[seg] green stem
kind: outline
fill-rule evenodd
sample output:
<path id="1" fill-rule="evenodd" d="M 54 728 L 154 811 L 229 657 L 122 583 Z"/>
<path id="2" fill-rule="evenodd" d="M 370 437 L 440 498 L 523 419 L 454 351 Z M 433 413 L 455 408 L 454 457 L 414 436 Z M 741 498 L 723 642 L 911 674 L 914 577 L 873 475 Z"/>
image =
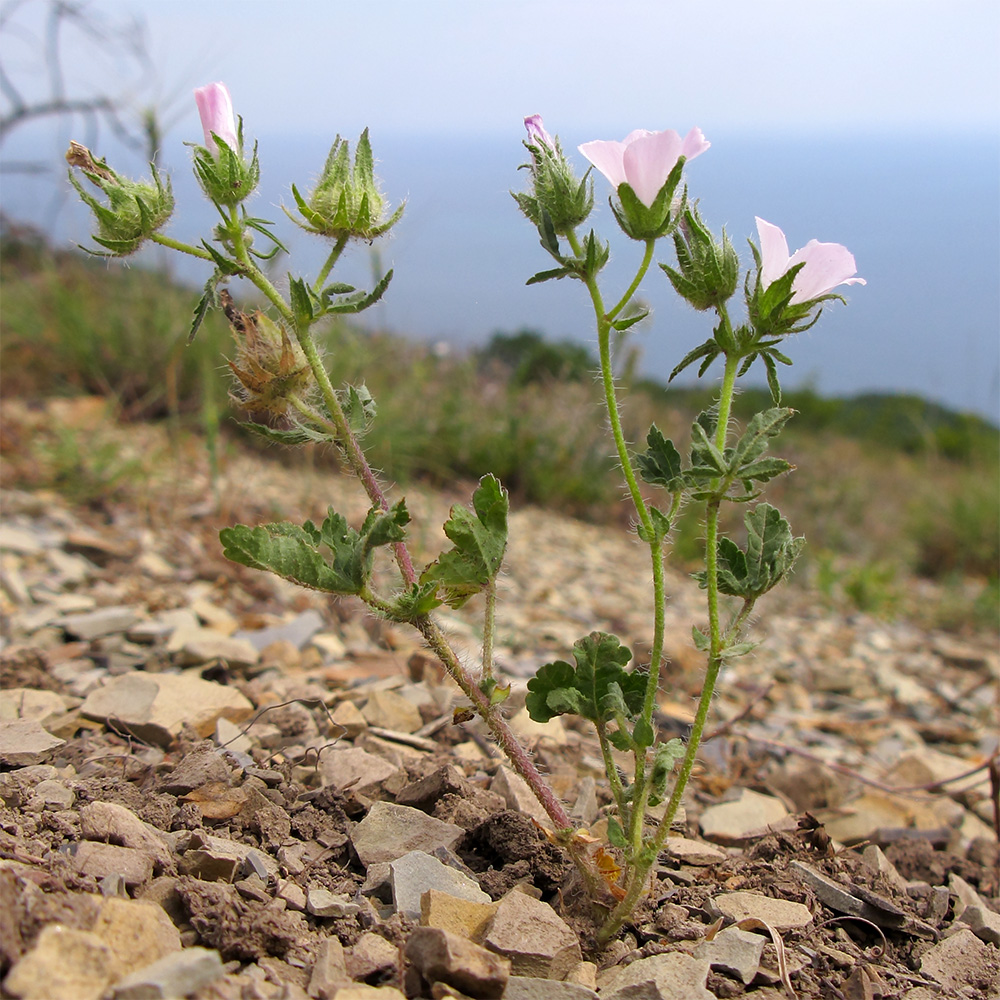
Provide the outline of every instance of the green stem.
<path id="1" fill-rule="evenodd" d="M 166 247 L 209 261 L 213 260 L 211 254 L 202 248 L 193 246 L 163 235 L 159 233 L 155 233 L 149 238 L 154 242 Z"/>
<path id="2" fill-rule="evenodd" d="M 342 253 L 350 237 L 346 234 L 342 234 L 338 238 L 327 259 L 318 274 L 314 286 L 318 291 L 321 290 L 323 284 Z"/>
<path id="3" fill-rule="evenodd" d="M 644 255 L 638 271 L 628 289 L 614 308 L 605 315 L 610 322 L 627 306 L 644 278 L 653 258 L 655 247 L 655 240 L 649 238 L 646 242 Z"/>

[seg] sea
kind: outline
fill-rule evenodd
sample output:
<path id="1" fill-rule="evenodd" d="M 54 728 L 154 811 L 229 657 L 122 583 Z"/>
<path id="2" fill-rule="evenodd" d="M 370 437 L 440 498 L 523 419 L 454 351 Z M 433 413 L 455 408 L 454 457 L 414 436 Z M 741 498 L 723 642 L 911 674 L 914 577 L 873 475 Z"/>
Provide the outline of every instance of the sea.
<path id="1" fill-rule="evenodd" d="M 759 134 L 735 130 L 709 135 L 713 147 L 686 168 L 689 197 L 697 199 L 703 218 L 718 233 L 724 226 L 745 265 L 752 263 L 747 237 L 756 238 L 755 215 L 783 228 L 792 251 L 812 238 L 847 245 L 866 284 L 842 288 L 849 304 L 830 302 L 814 328 L 789 340 L 785 349 L 795 365 L 783 373 L 785 387 L 809 386 L 824 395 L 849 396 L 864 392 L 913 393 L 1000 424 L 1000 138 L 994 134 Z M 521 135 L 383 134 L 372 132 L 382 189 L 392 205 L 405 200 L 405 214 L 388 239 L 351 247 L 333 277 L 363 286 L 391 267 L 394 277 L 384 300 L 360 318 L 366 325 L 425 341 L 441 352 L 465 350 L 486 342 L 493 333 L 534 329 L 547 337 L 595 344 L 594 321 L 585 287 L 568 279 L 527 286 L 529 276 L 554 265 L 509 193 L 528 185 Z M 290 183 L 306 193 L 323 165 L 331 136 L 260 135 L 261 185 L 249 206 L 250 214 L 272 220 L 290 252 L 270 265 L 276 279 L 315 274 L 327 252 L 323 242 L 294 228 L 281 207 L 291 205 Z M 12 137 L 3 150 L 4 161 L 43 160 L 53 171 L 29 176 L 6 172 L 0 190 L 0 206 L 7 218 L 39 224 L 60 244 L 86 243 L 91 222 L 62 183 L 63 166 L 50 141 L 17 147 Z M 640 350 L 640 374 L 665 381 L 678 359 L 711 334 L 712 318 L 678 301 L 665 275 L 654 266 L 639 292 L 651 315 L 629 334 L 628 347 Z M 164 151 L 163 162 L 173 181 L 178 206 L 168 235 L 195 243 L 208 234 L 218 217 L 191 177 L 189 151 L 177 139 Z M 608 206 L 609 185 L 598 174 L 591 226 L 611 246 L 611 259 L 602 276 L 606 302 L 617 301 L 634 274 L 643 247 L 622 235 Z M 152 246 L 133 258 L 133 266 L 169 266 L 176 277 L 196 287 L 207 279 L 206 264 Z M 96 148 L 127 173 L 143 170 L 134 155 L 113 145 Z M 563 136 L 564 146 L 581 170 L 586 164 L 574 147 L 594 135 Z M 664 240 L 656 260 L 673 264 L 671 243 Z M 748 383 L 763 384 L 763 372 L 750 371 Z M 734 302 L 734 320 L 743 310 L 739 294 Z"/>

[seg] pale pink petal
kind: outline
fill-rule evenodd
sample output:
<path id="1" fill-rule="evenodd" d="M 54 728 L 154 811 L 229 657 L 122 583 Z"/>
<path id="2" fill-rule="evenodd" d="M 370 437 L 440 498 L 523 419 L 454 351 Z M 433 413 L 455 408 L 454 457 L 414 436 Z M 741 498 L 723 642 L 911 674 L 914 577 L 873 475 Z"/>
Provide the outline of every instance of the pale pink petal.
<path id="1" fill-rule="evenodd" d="M 615 189 L 627 180 L 623 163 L 623 155 L 626 147 L 624 143 L 606 140 L 596 140 L 582 144 L 578 148 L 580 153 L 588 160 L 605 176 Z"/>
<path id="2" fill-rule="evenodd" d="M 225 84 L 218 82 L 195 89 L 194 93 L 204 133 L 205 147 L 215 154 L 219 150 L 211 133 L 216 133 L 234 151 L 238 145 L 236 122 L 231 97 Z"/>
<path id="3" fill-rule="evenodd" d="M 823 243 L 812 240 L 790 257 L 788 268 L 804 261 L 805 265 L 794 280 L 792 302 L 797 303 L 820 297 L 842 284 L 865 283 L 863 279 L 854 277 L 857 269 L 854 256 L 842 245 L 834 243 Z"/>
<path id="4" fill-rule="evenodd" d="M 704 152 L 711 146 L 710 141 L 706 140 L 700 128 L 695 127 L 691 129 L 684 139 L 682 145 L 681 154 L 689 161 Z"/>
<path id="5" fill-rule="evenodd" d="M 681 154 L 681 139 L 674 130 L 666 130 L 637 137 L 627 144 L 623 157 L 623 162 L 626 179 L 641 202 L 649 208 L 663 186 Z"/>
<path id="6" fill-rule="evenodd" d="M 647 137 L 657 133 L 644 129 L 636 129 L 628 134 L 623 141 L 623 145 L 627 146 L 638 139 Z"/>
<path id="7" fill-rule="evenodd" d="M 760 246 L 761 260 L 761 272 L 760 279 L 762 288 L 765 289 L 787 271 L 789 266 L 789 257 L 787 241 L 783 231 L 778 227 L 756 216 L 756 222 Z"/>

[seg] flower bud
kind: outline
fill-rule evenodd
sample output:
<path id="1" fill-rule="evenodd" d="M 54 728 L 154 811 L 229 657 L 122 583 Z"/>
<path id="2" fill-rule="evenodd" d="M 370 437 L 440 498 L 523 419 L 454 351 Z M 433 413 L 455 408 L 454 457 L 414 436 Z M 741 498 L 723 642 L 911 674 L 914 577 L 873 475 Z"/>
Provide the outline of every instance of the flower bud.
<path id="1" fill-rule="evenodd" d="M 194 145 L 194 169 L 203 191 L 212 202 L 221 206 L 235 206 L 247 198 L 256 187 L 259 180 L 259 167 L 256 143 L 249 163 L 244 156 L 242 117 L 237 124 L 228 88 L 223 83 L 214 83 L 194 90 L 205 138 L 205 146 Z"/>
<path id="2" fill-rule="evenodd" d="M 538 227 L 542 229 L 544 216 L 549 217 L 556 236 L 565 236 L 586 220 L 593 209 L 593 186 L 589 179 L 589 170 L 579 180 L 563 153 L 558 138 L 553 139 L 544 128 L 541 116 L 533 115 L 523 119 L 529 137 L 524 143 L 531 156 L 531 162 L 524 166 L 531 171 L 532 193 L 512 193 L 523 213 Z"/>
<path id="3" fill-rule="evenodd" d="M 717 242 L 704 224 L 695 206 L 686 208 L 673 235 L 679 271 L 662 264 L 660 266 L 668 276 L 676 292 L 698 310 L 706 310 L 721 305 L 734 294 L 738 283 L 739 265 L 736 253 L 724 229 L 721 242 Z"/>
<path id="4" fill-rule="evenodd" d="M 224 288 L 220 293 L 222 308 L 229 322 L 238 350 L 236 360 L 227 362 L 237 381 L 232 397 L 252 413 L 278 417 L 286 415 L 292 396 L 301 398 L 310 391 L 314 382 L 313 373 L 299 345 L 292 341 L 284 327 L 276 323 L 260 312 L 247 314 L 236 309 L 228 292 Z"/>
<path id="5" fill-rule="evenodd" d="M 370 241 L 384 234 L 400 219 L 404 208 L 402 204 L 388 220 L 384 220 L 385 200 L 378 188 L 374 172 L 374 162 L 368 132 L 366 128 L 358 140 L 353 167 L 348 142 L 337 135 L 316 186 L 307 202 L 293 184 L 292 191 L 299 212 L 305 223 L 286 212 L 297 225 L 309 232 L 336 239 L 355 238 Z"/>
<path id="6" fill-rule="evenodd" d="M 126 256 L 133 253 L 168 221 L 173 211 L 174 203 L 169 177 L 163 184 L 155 167 L 151 163 L 152 183 L 135 182 L 121 176 L 108 166 L 105 160 L 96 160 L 90 150 L 76 142 L 71 142 L 66 158 L 71 167 L 77 167 L 89 181 L 105 193 L 108 200 L 106 205 L 87 192 L 70 170 L 69 178 L 81 198 L 93 210 L 98 226 L 98 234 L 93 235 L 94 241 L 108 250 L 115 256 Z"/>

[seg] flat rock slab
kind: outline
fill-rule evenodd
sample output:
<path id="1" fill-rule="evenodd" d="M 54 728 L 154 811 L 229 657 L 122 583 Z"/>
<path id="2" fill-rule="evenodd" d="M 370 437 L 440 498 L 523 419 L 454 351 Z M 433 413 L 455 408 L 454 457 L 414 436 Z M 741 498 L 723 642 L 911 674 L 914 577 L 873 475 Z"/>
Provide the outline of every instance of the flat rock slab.
<path id="1" fill-rule="evenodd" d="M 253 704 L 235 689 L 203 679 L 194 672 L 175 674 L 151 674 L 136 671 L 110 679 L 108 683 L 89 694 L 80 708 L 81 715 L 102 722 L 112 722 L 127 729 L 140 739 L 166 748 L 177 737 L 185 724 L 191 725 L 202 738 L 211 735 L 218 719 L 224 717 L 235 723 L 242 722 L 253 713 Z"/>
<path id="2" fill-rule="evenodd" d="M 730 926 L 716 934 L 714 938 L 701 942 L 695 950 L 694 957 L 708 960 L 713 970 L 720 971 L 738 978 L 745 984 L 749 984 L 754 978 L 758 970 L 765 942 L 764 936 Z"/>
<path id="3" fill-rule="evenodd" d="M 708 960 L 695 958 L 683 953 L 675 952 L 638 960 L 626 966 L 615 969 L 604 981 L 600 991 L 601 1000 L 716 1000 L 715 995 L 705 987 L 710 967 Z"/>
<path id="4" fill-rule="evenodd" d="M 985 943 L 975 936 L 971 930 L 961 930 L 937 944 L 922 956 L 920 968 L 923 973 L 930 976 L 954 996 L 994 996 L 1000 994 L 1000 954 L 997 949 Z M 973 989 L 983 992 L 973 993 Z"/>
<path id="5" fill-rule="evenodd" d="M 419 921 L 421 914 L 421 897 L 426 891 L 434 889 L 468 901 L 489 905 L 493 901 L 473 879 L 429 854 L 420 850 L 409 852 L 390 863 L 391 882 L 393 903 L 397 912 Z"/>
<path id="6" fill-rule="evenodd" d="M 121 875 L 126 886 L 132 888 L 142 885 L 151 879 L 153 874 L 153 857 L 145 851 L 132 848 L 90 841 L 80 841 L 72 860 L 75 868 L 83 874 L 91 876 L 99 880 L 109 876 Z"/>
<path id="7" fill-rule="evenodd" d="M 177 997 L 185 997 L 197 992 L 224 974 L 225 970 L 218 952 L 200 947 L 191 947 L 166 956 L 130 974 L 116 983 L 113 990 L 113 1000 L 172 1000 Z"/>
<path id="8" fill-rule="evenodd" d="M 722 844 L 738 843 L 752 836 L 763 835 L 771 826 L 788 817 L 788 810 L 779 799 L 743 788 L 738 798 L 706 809 L 701 815 L 700 824 L 702 835 L 711 840 Z"/>
<path id="9" fill-rule="evenodd" d="M 502 1000 L 598 1000 L 598 995 L 595 991 L 577 983 L 540 979 L 528 977 L 512 976 L 508 981 Z"/>
<path id="10" fill-rule="evenodd" d="M 366 817 L 354 828 L 351 837 L 356 853 L 364 866 L 379 862 L 391 862 L 414 850 L 422 850 L 428 853 L 441 846 L 453 848 L 466 833 L 462 828 L 454 824 L 442 822 L 414 808 L 379 801 L 374 803 Z"/>
<path id="11" fill-rule="evenodd" d="M 736 891 L 715 896 L 713 902 L 722 913 L 733 918 L 737 922 L 746 919 L 759 919 L 777 930 L 789 930 L 807 926 L 813 919 L 811 911 L 805 905 L 792 901 L 777 899 L 752 891 Z"/>
<path id="12" fill-rule="evenodd" d="M 728 856 L 725 852 L 712 845 L 680 836 L 669 836 L 664 843 L 663 853 L 676 860 L 686 864 L 701 866 L 708 866 L 726 861 Z"/>
<path id="13" fill-rule="evenodd" d="M 405 951 L 406 958 L 418 969 L 422 977 L 430 984 L 444 983 L 469 996 L 491 1000 L 499 1000 L 503 995 L 511 970 L 511 964 L 507 959 L 463 937 L 436 928 L 419 927 L 409 937 Z"/>
<path id="14" fill-rule="evenodd" d="M 385 759 L 369 753 L 359 747 L 347 749 L 332 749 L 320 756 L 319 769 L 323 785 L 330 785 L 340 790 L 350 790 L 363 795 L 372 796 L 378 793 L 383 782 L 399 773 L 400 769 Z"/>
<path id="15" fill-rule="evenodd" d="M 422 926 L 428 926 L 459 934 L 477 942 L 481 940 L 497 909 L 497 903 L 482 903 L 460 898 L 432 888 L 422 893 L 420 901 L 420 922 Z"/>
<path id="16" fill-rule="evenodd" d="M 577 936 L 549 905 L 515 889 L 508 893 L 498 904 L 496 913 L 483 939 L 485 946 L 496 952 L 510 958 L 512 975 L 561 980 L 583 960 Z"/>
<path id="17" fill-rule="evenodd" d="M 135 609 L 127 605 L 101 608 L 90 612 L 66 616 L 57 622 L 66 633 L 75 638 L 86 641 L 91 641 L 104 636 L 126 632 L 140 617 Z"/>
<path id="18" fill-rule="evenodd" d="M 65 745 L 65 741 L 49 733 L 35 720 L 12 719 L 0 722 L 0 764 L 12 767 L 23 767 L 43 763 L 51 757 L 57 749 Z"/>

